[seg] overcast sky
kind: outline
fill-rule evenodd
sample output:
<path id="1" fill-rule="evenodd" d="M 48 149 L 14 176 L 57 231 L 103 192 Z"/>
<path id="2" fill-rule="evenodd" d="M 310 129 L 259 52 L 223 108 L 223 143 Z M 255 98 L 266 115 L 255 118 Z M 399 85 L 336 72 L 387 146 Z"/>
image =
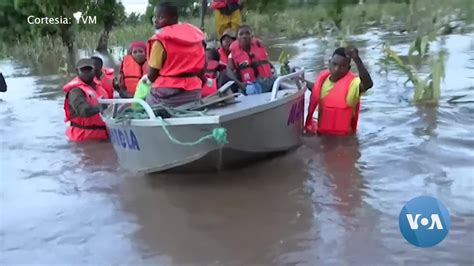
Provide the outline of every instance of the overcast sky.
<path id="1" fill-rule="evenodd" d="M 122 4 L 126 7 L 125 8 L 126 13 L 136 12 L 137 13 L 145 13 L 148 2 L 148 0 L 121 0 Z"/>

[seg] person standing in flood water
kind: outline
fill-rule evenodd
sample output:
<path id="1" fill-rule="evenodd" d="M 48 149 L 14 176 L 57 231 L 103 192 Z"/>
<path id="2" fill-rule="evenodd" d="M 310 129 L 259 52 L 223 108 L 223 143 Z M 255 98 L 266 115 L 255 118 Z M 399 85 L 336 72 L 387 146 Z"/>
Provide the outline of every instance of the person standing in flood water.
<path id="1" fill-rule="evenodd" d="M 107 92 L 108 98 L 113 98 L 114 90 L 114 69 L 112 68 L 103 67 L 103 59 L 97 56 L 93 56 L 90 58 L 94 60 L 95 68 L 95 77 L 100 83 L 103 89 Z"/>
<path id="2" fill-rule="evenodd" d="M 65 122 L 71 122 L 66 131 L 67 137 L 72 141 L 76 142 L 94 140 L 107 140 L 108 136 L 105 124 L 100 116 L 100 107 L 98 101 L 99 98 L 108 98 L 107 92 L 94 80 L 95 74 L 95 62 L 91 59 L 80 59 L 76 66 L 77 76 L 63 87 L 65 94 L 64 108 L 65 116 Z"/>
<path id="3" fill-rule="evenodd" d="M 316 133 L 323 135 L 350 135 L 356 132 L 359 115 L 360 105 L 360 96 L 373 86 L 373 82 L 359 55 L 358 50 L 353 47 L 340 47 L 335 50 L 332 57 L 329 62 L 329 70 L 322 71 L 317 77 L 311 93 L 310 102 L 308 109 L 308 115 L 306 119 L 305 126 L 306 132 Z M 357 77 L 350 69 L 351 60 L 354 60 L 360 77 Z M 317 121 L 313 119 L 314 112 L 319 105 Z"/>
<path id="4" fill-rule="evenodd" d="M 147 98 L 148 103 L 153 104 L 161 103 L 170 106 L 178 106 L 186 103 L 201 100 L 201 91 L 203 86 L 205 66 L 205 37 L 203 31 L 188 23 L 178 23 L 178 8 L 173 4 L 169 2 L 163 2 L 157 8 L 155 14 L 155 27 L 158 31 L 148 40 L 147 51 L 147 58 L 149 69 L 147 76 L 143 77 L 141 82 L 151 85 L 152 89 Z"/>

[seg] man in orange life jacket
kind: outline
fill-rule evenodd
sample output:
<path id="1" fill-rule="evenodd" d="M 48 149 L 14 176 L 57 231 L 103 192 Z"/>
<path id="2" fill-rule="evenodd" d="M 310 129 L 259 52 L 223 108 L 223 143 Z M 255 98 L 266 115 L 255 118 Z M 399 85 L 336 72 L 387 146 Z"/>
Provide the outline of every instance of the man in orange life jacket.
<path id="1" fill-rule="evenodd" d="M 107 92 L 103 90 L 99 83 L 94 80 L 94 61 L 91 59 L 82 59 L 78 61 L 76 68 L 78 76 L 66 84 L 63 89 L 65 93 L 64 109 L 65 113 L 65 122 L 70 122 L 70 126 L 66 129 L 66 134 L 70 140 L 75 142 L 93 140 L 104 140 L 109 139 L 105 125 L 100 116 L 100 107 L 98 101 L 99 98 L 108 98 Z"/>
<path id="2" fill-rule="evenodd" d="M 108 98 L 113 98 L 114 90 L 114 69 L 105 67 L 103 67 L 103 61 L 100 57 L 96 56 L 93 56 L 90 58 L 94 60 L 95 73 L 95 77 L 100 83 L 103 89 L 107 92 Z"/>
<path id="3" fill-rule="evenodd" d="M 349 135 L 356 132 L 360 107 L 360 95 L 362 94 L 373 86 L 373 82 L 358 53 L 357 49 L 352 47 L 342 48 L 342 47 L 335 50 L 329 64 L 329 70 L 322 71 L 317 77 L 311 93 L 310 102 L 308 109 L 308 114 L 305 124 L 305 129 L 307 132 L 316 133 L 324 135 Z M 360 77 L 355 76 L 350 69 L 351 59 L 354 60 Z M 319 105 L 318 117 L 317 121 L 313 119 L 314 112 Z"/>
<path id="4" fill-rule="evenodd" d="M 155 15 L 155 26 L 158 32 L 148 40 L 147 51 L 147 57 L 149 68 L 148 74 L 141 81 L 147 84 L 151 84 L 152 88 L 147 100 L 150 104 L 160 103 L 171 106 L 176 106 L 201 99 L 201 92 L 204 80 L 205 60 L 205 37 L 203 32 L 194 26 L 188 23 L 178 23 L 178 10 L 176 6 L 169 2 L 163 2 L 157 7 Z"/>
<path id="5" fill-rule="evenodd" d="M 231 52 L 228 59 L 227 70 L 227 76 L 238 84 L 243 94 L 254 94 L 263 93 L 271 91 L 275 79 L 274 74 L 275 69 L 268 59 L 268 54 L 264 45 L 259 39 L 253 37 L 252 32 L 249 26 L 245 25 L 239 27 L 237 34 L 237 40 L 232 43 L 230 47 Z"/>

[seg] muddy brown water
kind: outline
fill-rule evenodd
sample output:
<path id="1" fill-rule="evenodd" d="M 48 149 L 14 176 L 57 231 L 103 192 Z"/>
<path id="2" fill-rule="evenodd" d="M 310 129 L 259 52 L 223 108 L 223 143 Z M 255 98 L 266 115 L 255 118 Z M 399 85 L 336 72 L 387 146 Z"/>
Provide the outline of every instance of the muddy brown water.
<path id="1" fill-rule="evenodd" d="M 0 265 L 34 264 L 38 265 L 71 264 L 96 265 L 270 265 L 470 265 L 474 264 L 474 43 L 472 34 L 443 36 L 431 49 L 447 49 L 446 78 L 439 107 L 418 107 L 412 104 L 413 89 L 403 87 L 404 75 L 392 68 L 387 76 L 376 64 L 381 56 L 380 49 L 375 47 L 381 40 L 390 40 L 398 51 L 407 51 L 409 44 L 406 38 L 373 30 L 355 37 L 353 43 L 360 47 L 360 52 L 374 79 L 375 87 L 363 97 L 360 127 L 356 137 L 344 139 L 306 137 L 302 146 L 293 152 L 243 168 L 214 174 L 140 176 L 121 170 L 111 145 L 106 143 L 70 144 L 64 136 L 63 97 L 57 87 L 62 80 L 56 75 L 36 76 L 34 71 L 15 61 L 1 61 L 0 68 L 6 77 L 9 90 L 0 96 L 1 167 L 0 238 Z M 451 229 L 446 239 L 436 247 L 424 249 L 414 247 L 402 238 L 398 225 L 398 215 L 404 203 L 421 194 L 438 197 L 448 208 L 451 215 Z M 304 39 L 292 44 L 273 45 L 273 58 L 284 47 L 295 54 L 291 64 L 305 66 L 309 80 L 325 66 L 333 47 L 324 47 L 317 39 Z M 456 103 L 448 103 L 449 98 L 467 94 Z M 422 61 L 418 69 L 426 74 L 428 64 Z"/>

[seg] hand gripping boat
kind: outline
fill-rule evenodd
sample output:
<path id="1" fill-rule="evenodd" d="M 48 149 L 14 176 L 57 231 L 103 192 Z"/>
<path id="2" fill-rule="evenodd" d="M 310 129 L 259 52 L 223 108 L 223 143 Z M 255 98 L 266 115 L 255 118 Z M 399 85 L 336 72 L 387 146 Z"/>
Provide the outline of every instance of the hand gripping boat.
<path id="1" fill-rule="evenodd" d="M 218 92 L 203 99 L 198 103 L 194 103 L 171 110 L 158 111 L 144 101 L 136 99 L 101 99 L 100 103 L 108 106 L 101 114 L 106 125 L 115 151 L 122 167 L 133 172 L 150 173 L 168 170 L 200 171 L 219 170 L 255 160 L 275 153 L 287 151 L 300 145 L 303 131 L 304 101 L 306 86 L 304 79 L 304 68 L 293 73 L 277 78 L 271 92 L 248 96 L 233 94 L 228 88 L 230 84 L 225 84 Z M 138 105 L 140 114 L 130 110 L 136 110 Z"/>

